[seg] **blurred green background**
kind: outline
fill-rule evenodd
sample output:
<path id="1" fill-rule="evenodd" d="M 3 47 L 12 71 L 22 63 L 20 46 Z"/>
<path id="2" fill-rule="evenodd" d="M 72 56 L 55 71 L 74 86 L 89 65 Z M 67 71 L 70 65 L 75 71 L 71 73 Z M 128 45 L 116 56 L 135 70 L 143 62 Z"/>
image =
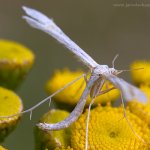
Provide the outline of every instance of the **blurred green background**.
<path id="1" fill-rule="evenodd" d="M 128 1 L 118 0 L 55 0 L 23 0 L 25 1 L 17 0 L 0 0 L 0 38 L 13 40 L 21 43 L 33 50 L 36 56 L 36 62 L 32 70 L 17 92 L 21 97 L 24 103 L 24 108 L 27 109 L 47 96 L 44 90 L 45 83 L 48 79 L 55 69 L 59 69 L 66 67 L 73 69 L 80 68 L 84 68 L 63 46 L 59 44 L 53 39 L 46 34 L 32 28 L 21 18 L 24 13 L 21 8 L 23 5 L 34 8 L 41 11 L 50 17 L 52 17 L 55 21 L 64 31 L 68 35 L 77 43 L 100 64 L 106 64 L 110 65 L 113 58 L 117 53 L 121 55 L 116 62 L 116 68 L 121 69 L 128 69 L 131 62 L 138 59 L 150 59 L 150 7 L 146 6 L 137 6 L 125 7 L 113 6 L 116 4 L 123 3 L 121 4 L 130 3 L 145 3 L 149 1 L 132 0 Z M 4 146 L 10 150 L 30 150 L 34 149 L 33 129 L 36 123 L 43 113 L 48 111 L 48 104 L 45 104 L 33 112 L 33 116 L 31 122 L 29 119 L 29 114 L 24 115 L 18 127 L 6 140 Z M 130 82 L 129 72 L 122 74 L 121 76 Z"/>

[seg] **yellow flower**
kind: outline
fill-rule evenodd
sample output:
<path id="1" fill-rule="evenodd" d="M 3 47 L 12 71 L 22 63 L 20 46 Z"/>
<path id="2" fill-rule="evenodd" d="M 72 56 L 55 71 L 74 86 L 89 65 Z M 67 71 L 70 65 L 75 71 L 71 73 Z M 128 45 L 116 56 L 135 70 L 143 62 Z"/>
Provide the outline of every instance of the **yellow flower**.
<path id="1" fill-rule="evenodd" d="M 51 94 L 63 87 L 70 82 L 76 78 L 83 74 L 83 72 L 81 71 L 74 71 L 74 72 L 67 69 L 62 69 L 64 70 L 56 70 L 54 74 L 49 80 L 46 85 L 46 89 L 49 94 Z M 76 82 L 72 85 L 67 88 L 66 89 L 55 96 L 56 100 L 56 101 L 72 105 L 74 105 L 78 102 L 83 91 L 86 85 L 84 78 L 83 78 Z M 95 104 L 100 103 L 105 103 L 109 101 L 113 101 L 117 99 L 119 96 L 119 91 L 116 89 L 105 94 L 98 96 L 95 100 Z M 103 86 L 102 90 L 107 90 L 105 89 L 110 88 L 113 86 L 109 83 L 108 82 L 108 87 L 107 87 L 105 83 L 104 88 Z M 91 102 L 90 97 L 90 96 L 89 95 L 87 102 L 88 105 Z"/>
<path id="2" fill-rule="evenodd" d="M 89 136 L 88 150 L 118 150 L 116 149 L 125 150 L 148 150 L 149 147 L 142 140 L 138 139 L 131 129 L 125 118 L 123 120 L 123 111 L 121 107 L 118 108 L 114 108 L 109 106 L 103 107 L 99 106 L 94 109 L 91 112 L 89 125 L 89 129 L 88 138 Z M 86 126 L 87 112 L 85 112 L 79 119 L 78 121 L 74 123 L 72 127 L 71 144 L 72 148 L 78 150 L 83 150 L 85 147 L 85 131 Z M 142 138 L 147 142 L 150 141 L 150 131 L 147 125 L 139 118 L 133 114 L 128 111 L 130 110 L 126 110 L 127 114 L 127 116 L 135 132 Z"/>
<path id="3" fill-rule="evenodd" d="M 22 111 L 23 107 L 21 99 L 13 92 L 10 90 L 8 90 L 4 88 L 0 87 L 0 116 L 8 116 L 19 113 Z M 16 117 L 6 118 L 0 118 L 0 142 L 2 142 L 7 135 L 15 128 L 20 118 L 20 116 L 14 116 Z"/>
<path id="4" fill-rule="evenodd" d="M 8 150 L 4 148 L 5 147 L 0 146 L 0 150 Z"/>
<path id="5" fill-rule="evenodd" d="M 22 45 L 16 42 L 11 41 L 7 40 L 2 40 L 1 38 L 0 43 L 0 85 L 5 87 L 13 89 L 17 87 L 21 81 L 22 81 L 27 73 L 28 73 L 32 66 L 34 61 L 34 55 L 29 49 Z"/>
<path id="6" fill-rule="evenodd" d="M 53 149 L 58 146 L 66 146 L 70 145 L 70 128 L 67 128 L 63 130 L 53 131 L 44 131 L 36 127 L 35 134 L 36 148 L 34 149 L 39 150 L 45 150 L 45 148 L 49 149 Z M 42 117 L 39 122 L 51 123 L 55 123 L 65 119 L 69 114 L 69 112 L 62 110 L 53 110 L 55 109 L 51 110 L 42 116 Z"/>
<path id="7" fill-rule="evenodd" d="M 128 102 L 128 107 L 132 113 L 133 113 L 139 117 L 143 120 L 150 126 L 150 87 L 146 85 L 141 85 L 140 89 L 147 95 L 148 99 L 148 103 L 144 104 L 144 105 L 138 102 L 139 101 L 134 101 Z"/>
<path id="8" fill-rule="evenodd" d="M 131 76 L 133 80 L 135 83 L 135 84 L 139 85 L 145 83 L 143 84 L 147 83 L 145 84 L 150 84 L 150 61 L 142 61 L 138 60 L 140 61 L 136 61 L 131 64 Z M 137 69 L 139 68 L 144 68 L 141 70 L 135 70 L 133 69 Z"/>

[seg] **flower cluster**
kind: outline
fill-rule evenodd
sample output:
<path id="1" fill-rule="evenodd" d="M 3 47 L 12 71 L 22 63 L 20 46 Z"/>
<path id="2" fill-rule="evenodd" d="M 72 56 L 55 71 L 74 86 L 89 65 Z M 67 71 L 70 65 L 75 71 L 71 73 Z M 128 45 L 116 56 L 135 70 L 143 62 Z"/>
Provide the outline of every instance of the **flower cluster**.
<path id="1" fill-rule="evenodd" d="M 150 88 L 148 83 L 149 81 L 150 74 L 148 75 L 150 71 L 150 63 L 145 61 L 138 61 L 131 64 L 131 73 L 134 83 L 146 94 L 148 98 L 148 104 L 144 105 L 135 100 L 127 103 L 127 106 L 125 110 L 127 116 L 124 116 L 124 111 L 123 107 L 114 107 L 112 102 L 119 98 L 119 90 L 113 90 L 108 93 L 101 95 L 96 99 L 95 103 L 95 107 L 91 110 L 90 115 L 88 138 L 88 150 L 106 150 L 110 149 L 139 150 L 146 150 L 150 149 L 149 143 L 150 141 L 150 128 L 149 130 L 150 122 Z M 87 110 L 86 110 L 74 124 L 70 126 L 71 133 L 68 133 L 68 136 L 70 136 L 69 145 L 65 145 L 61 143 L 57 146 L 56 146 L 55 150 L 81 150 L 85 149 L 86 124 L 87 116 Z M 82 71 L 76 71 L 72 72 L 67 69 L 62 70 L 57 70 L 46 84 L 46 89 L 49 94 L 54 92 L 82 74 Z M 56 95 L 55 100 L 57 102 L 61 102 L 70 105 L 75 105 L 78 101 L 86 85 L 86 81 L 83 78 L 69 87 L 60 94 Z M 105 84 L 102 90 L 107 90 L 108 87 L 113 87 L 109 82 L 107 85 Z M 133 70 L 137 68 L 143 68 L 147 70 L 142 70 Z M 90 98 L 88 96 L 87 105 L 90 103 Z M 55 116 L 51 115 L 52 118 L 56 118 Z M 52 139 L 49 135 L 49 140 L 53 140 Z M 61 112 L 59 116 L 61 118 Z"/>
<path id="2" fill-rule="evenodd" d="M 146 61 L 136 61 L 131 64 L 131 76 L 134 82 L 148 97 L 148 103 L 144 105 L 135 100 L 127 103 L 125 110 L 122 106 L 114 107 L 114 103 L 120 99 L 119 90 L 115 89 L 100 95 L 96 98 L 90 113 L 90 120 L 88 124 L 88 150 L 112 150 L 116 149 L 131 150 L 149 150 L 150 148 L 150 99 L 150 62 Z M 3 40 L 0 40 L 0 103 L 4 105 L 0 105 L 0 116 L 8 116 L 22 112 L 23 106 L 20 96 L 19 98 L 12 90 L 16 89 L 25 76 L 31 68 L 34 61 L 34 54 L 27 48 L 15 42 Z M 42 130 L 35 126 L 35 150 L 81 150 L 85 149 L 87 113 L 88 114 L 87 106 L 84 111 L 77 121 L 72 124 L 69 128 L 57 131 L 50 131 Z M 55 123 L 65 119 L 71 112 L 64 110 L 63 103 L 69 107 L 75 106 L 77 104 L 89 78 L 89 73 L 86 78 L 82 78 L 55 96 L 55 105 L 62 109 L 53 109 L 44 114 L 38 122 L 51 123 Z M 75 71 L 71 71 L 67 68 L 62 70 L 56 70 L 53 75 L 46 84 L 46 90 L 49 94 L 53 93 L 63 87 L 76 78 L 83 74 L 83 71 L 79 70 Z M 0 118 L 0 142 L 4 141 L 5 137 L 15 128 L 20 119 L 20 115 L 9 118 Z M 103 85 L 102 91 L 106 91 L 114 86 L 111 83 L 107 82 Z M 89 95 L 86 106 L 90 105 L 91 99 Z M 144 70 L 133 70 L 138 68 L 144 68 Z M 1 145 L 0 150 L 6 150 Z"/>
<path id="3" fill-rule="evenodd" d="M 20 84 L 25 78 L 25 77 L 31 68 L 34 62 L 34 54 L 27 48 L 21 44 L 13 41 L 5 40 L 1 39 L 0 42 L 0 117 L 3 116 L 10 116 L 15 114 L 19 114 L 23 109 L 23 106 L 21 98 L 17 95 L 14 91 Z M 15 115 L 17 116 L 9 117 L 10 118 L 4 117 L 0 118 L 0 143 L 2 143 L 5 139 L 5 137 L 14 130 L 17 125 L 19 121 L 21 116 L 19 115 Z M 7 150 L 1 146 L 0 145 L 0 150 Z"/>

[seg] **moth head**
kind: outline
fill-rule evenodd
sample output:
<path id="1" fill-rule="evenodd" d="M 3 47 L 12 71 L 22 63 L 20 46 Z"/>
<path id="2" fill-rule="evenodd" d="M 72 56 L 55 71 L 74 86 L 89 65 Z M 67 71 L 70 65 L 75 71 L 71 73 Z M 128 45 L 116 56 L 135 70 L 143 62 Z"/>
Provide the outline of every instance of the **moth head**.
<path id="1" fill-rule="evenodd" d="M 121 70 L 118 70 L 114 68 L 109 68 L 110 74 L 116 75 L 116 76 L 124 71 Z"/>

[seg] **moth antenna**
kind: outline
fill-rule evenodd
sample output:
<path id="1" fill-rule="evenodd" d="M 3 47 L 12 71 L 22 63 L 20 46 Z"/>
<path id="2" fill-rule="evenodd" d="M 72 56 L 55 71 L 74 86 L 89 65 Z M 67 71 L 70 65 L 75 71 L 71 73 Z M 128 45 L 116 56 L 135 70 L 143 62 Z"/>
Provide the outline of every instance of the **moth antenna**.
<path id="1" fill-rule="evenodd" d="M 7 116 L 0 116 L 0 118 L 9 118 L 17 116 L 23 114 L 30 112 L 30 116 L 31 115 L 33 114 L 31 112 L 44 103 L 49 100 L 54 96 L 62 91 L 66 88 L 68 87 L 80 79 L 85 75 L 83 73 L 82 75 L 78 77 L 69 83 L 67 84 L 63 87 L 58 90 L 51 95 L 41 101 L 35 105 L 28 109 L 19 113 Z"/>
<path id="2" fill-rule="evenodd" d="M 112 68 L 116 67 L 115 66 L 115 62 L 116 60 L 119 56 L 119 54 L 116 54 L 112 61 Z"/>
<path id="3" fill-rule="evenodd" d="M 30 112 L 30 121 L 32 118 L 32 109 Z"/>
<path id="4" fill-rule="evenodd" d="M 125 104 L 123 103 L 125 103 L 122 95 L 122 92 L 120 92 L 122 104 L 123 107 L 124 117 L 126 120 L 131 130 L 137 138 L 141 141 L 146 144 L 149 144 L 149 142 L 147 142 L 140 136 L 136 133 L 136 130 L 135 132 L 129 120 L 128 119 L 125 108 Z"/>
<path id="5" fill-rule="evenodd" d="M 143 68 L 135 68 L 133 69 L 129 69 L 125 70 L 127 69 L 123 70 L 116 70 L 119 72 L 116 74 L 119 74 L 123 72 L 135 71 L 145 69 Z"/>

